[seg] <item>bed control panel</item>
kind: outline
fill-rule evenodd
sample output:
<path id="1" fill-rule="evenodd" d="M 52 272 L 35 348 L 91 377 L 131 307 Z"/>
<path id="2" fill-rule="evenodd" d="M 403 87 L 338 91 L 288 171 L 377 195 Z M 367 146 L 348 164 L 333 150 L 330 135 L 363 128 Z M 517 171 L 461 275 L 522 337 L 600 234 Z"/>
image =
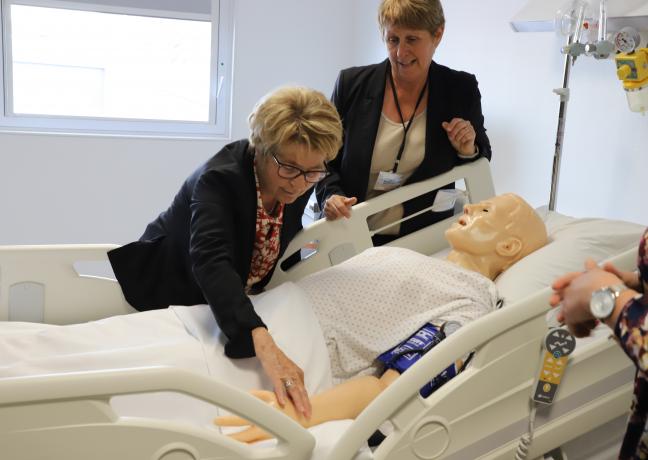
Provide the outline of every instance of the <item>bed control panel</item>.
<path id="1" fill-rule="evenodd" d="M 574 336 L 568 331 L 562 328 L 553 328 L 549 330 L 544 339 L 544 348 L 542 364 L 532 398 L 535 402 L 545 404 L 551 404 L 554 398 L 567 364 L 568 356 L 574 351 L 576 344 Z"/>

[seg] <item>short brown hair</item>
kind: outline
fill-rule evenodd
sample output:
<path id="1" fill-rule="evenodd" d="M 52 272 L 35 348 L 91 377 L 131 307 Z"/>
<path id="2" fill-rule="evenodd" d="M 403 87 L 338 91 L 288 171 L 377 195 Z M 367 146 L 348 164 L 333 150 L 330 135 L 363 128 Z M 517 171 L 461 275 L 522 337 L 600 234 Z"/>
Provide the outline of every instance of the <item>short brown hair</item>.
<path id="1" fill-rule="evenodd" d="M 252 146 L 257 148 L 263 153 L 274 152 L 282 145 L 295 143 L 307 146 L 308 150 L 322 152 L 327 162 L 335 158 L 342 144 L 342 127 L 339 115 L 333 104 L 320 92 L 312 89 L 301 87 L 284 87 L 270 93 L 259 101 L 249 117 L 250 134 L 249 139 Z"/>
<path id="2" fill-rule="evenodd" d="M 439 28 L 445 25 L 445 19 L 443 10 L 440 0 L 382 0 L 378 12 L 378 21 L 381 34 L 384 38 L 385 28 L 390 25 L 409 28 L 413 29 L 426 30 L 433 36 Z"/>

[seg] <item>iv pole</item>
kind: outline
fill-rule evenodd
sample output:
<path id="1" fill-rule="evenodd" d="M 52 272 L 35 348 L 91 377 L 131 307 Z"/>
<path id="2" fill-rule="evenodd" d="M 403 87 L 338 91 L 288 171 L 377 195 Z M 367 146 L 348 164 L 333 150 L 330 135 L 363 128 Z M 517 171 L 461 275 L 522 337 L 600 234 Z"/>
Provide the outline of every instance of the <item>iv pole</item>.
<path id="1" fill-rule="evenodd" d="M 552 172 L 552 179 L 549 206 L 549 210 L 555 211 L 556 206 L 558 186 L 563 144 L 567 105 L 570 95 L 569 82 L 571 70 L 578 56 L 582 54 L 591 55 L 596 59 L 606 59 L 614 50 L 614 45 L 606 40 L 607 30 L 607 0 L 600 0 L 599 9 L 599 25 L 597 42 L 584 44 L 580 42 L 585 16 L 586 3 L 582 1 L 575 1 L 574 8 L 578 7 L 577 22 L 574 32 L 569 35 L 567 45 L 560 50 L 565 56 L 563 84 L 562 88 L 553 89 L 560 97 L 560 105 Z"/>
<path id="2" fill-rule="evenodd" d="M 549 210 L 555 211 L 556 205 L 559 177 L 562 154 L 566 116 L 566 112 L 570 94 L 569 83 L 571 69 L 575 62 L 576 56 L 581 53 L 572 52 L 573 49 L 579 45 L 584 46 L 579 43 L 585 11 L 585 4 L 580 6 L 576 28 L 573 33 L 569 35 L 567 45 L 562 49 L 566 51 L 565 55 L 563 84 L 562 88 L 554 89 L 554 93 L 560 96 L 560 103 L 554 155 L 553 160 L 552 177 L 549 206 Z"/>

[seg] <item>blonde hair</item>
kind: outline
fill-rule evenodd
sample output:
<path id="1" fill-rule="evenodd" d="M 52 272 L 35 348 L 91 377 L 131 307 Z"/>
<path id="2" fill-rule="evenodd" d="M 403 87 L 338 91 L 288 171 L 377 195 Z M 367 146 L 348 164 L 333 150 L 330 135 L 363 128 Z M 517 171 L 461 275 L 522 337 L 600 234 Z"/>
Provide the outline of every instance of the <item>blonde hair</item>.
<path id="1" fill-rule="evenodd" d="M 382 0 L 378 12 L 378 21 L 381 34 L 384 39 L 385 29 L 389 25 L 421 30 L 426 30 L 433 36 L 439 28 L 445 25 L 445 19 L 443 9 L 439 0 Z"/>
<path id="2" fill-rule="evenodd" d="M 264 154 L 275 152 L 280 146 L 288 144 L 295 144 L 305 145 L 309 151 L 317 151 L 324 155 L 327 162 L 335 158 L 342 144 L 342 127 L 339 115 L 333 104 L 321 92 L 303 87 L 285 87 L 274 91 L 263 97 L 256 105 L 248 119 L 250 130 L 249 140 L 251 145 Z"/>
<path id="3" fill-rule="evenodd" d="M 510 212 L 510 221 L 505 227 L 506 231 L 512 236 L 516 237 L 523 242 L 523 246 L 515 259 L 510 261 L 503 269 L 507 268 L 515 262 L 519 260 L 538 249 L 546 245 L 548 241 L 545 224 L 541 218 L 533 208 L 523 199 L 517 195 L 512 193 L 508 193 L 501 196 L 509 196 L 515 201 L 516 205 Z M 528 229 L 529 225 L 538 231 L 534 232 L 523 231 L 524 228 Z"/>

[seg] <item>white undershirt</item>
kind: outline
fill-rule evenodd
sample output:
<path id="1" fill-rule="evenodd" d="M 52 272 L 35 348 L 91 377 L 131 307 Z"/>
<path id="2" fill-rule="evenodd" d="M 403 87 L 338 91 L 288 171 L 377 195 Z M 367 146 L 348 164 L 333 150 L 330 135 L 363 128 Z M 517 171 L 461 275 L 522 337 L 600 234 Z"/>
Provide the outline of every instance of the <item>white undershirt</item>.
<path id="1" fill-rule="evenodd" d="M 382 112 L 372 156 L 367 193 L 367 199 L 373 198 L 385 192 L 373 189 L 380 171 L 392 171 L 403 137 L 403 127 L 401 123 L 391 120 Z M 426 110 L 414 117 L 412 124 L 408 132 L 404 150 L 396 172 L 402 175 L 404 183 L 422 162 L 425 154 Z M 382 212 L 369 217 L 368 222 L 370 229 L 376 229 L 403 218 L 403 205 L 397 205 Z M 397 234 L 401 228 L 399 224 L 384 230 L 380 234 Z"/>

